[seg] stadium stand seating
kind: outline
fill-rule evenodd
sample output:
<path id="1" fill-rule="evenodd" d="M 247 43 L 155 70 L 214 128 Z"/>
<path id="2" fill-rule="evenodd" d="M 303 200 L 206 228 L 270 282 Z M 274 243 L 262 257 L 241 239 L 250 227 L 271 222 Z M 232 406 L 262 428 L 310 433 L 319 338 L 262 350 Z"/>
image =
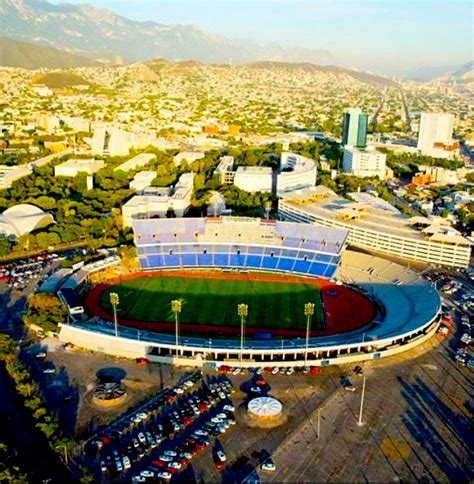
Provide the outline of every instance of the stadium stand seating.
<path id="1" fill-rule="evenodd" d="M 227 268 L 244 268 L 277 271 L 331 278 L 338 266 L 344 247 L 348 232 L 299 223 L 274 221 L 270 223 L 259 219 L 239 218 L 228 217 L 215 219 L 166 219 L 134 220 L 133 226 L 138 258 L 143 269 L 212 267 Z"/>

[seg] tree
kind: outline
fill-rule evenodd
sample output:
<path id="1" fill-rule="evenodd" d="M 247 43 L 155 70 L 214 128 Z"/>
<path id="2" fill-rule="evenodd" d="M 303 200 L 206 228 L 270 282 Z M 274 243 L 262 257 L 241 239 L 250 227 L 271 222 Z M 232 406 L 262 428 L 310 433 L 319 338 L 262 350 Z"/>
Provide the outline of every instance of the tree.
<path id="1" fill-rule="evenodd" d="M 15 343 L 11 336 L 7 335 L 6 333 L 0 332 L 0 359 L 4 359 L 14 354 L 15 348 Z"/>

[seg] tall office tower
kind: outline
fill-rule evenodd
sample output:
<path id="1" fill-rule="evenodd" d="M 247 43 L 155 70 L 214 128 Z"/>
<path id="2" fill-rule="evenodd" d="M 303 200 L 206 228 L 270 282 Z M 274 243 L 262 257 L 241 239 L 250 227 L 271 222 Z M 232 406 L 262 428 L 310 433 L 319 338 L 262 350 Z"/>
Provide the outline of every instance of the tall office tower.
<path id="1" fill-rule="evenodd" d="M 344 112 L 343 121 L 342 144 L 345 146 L 351 146 L 360 148 L 364 148 L 366 145 L 367 134 L 368 116 L 367 114 L 363 114 L 361 110 L 357 108 L 353 108 Z"/>
<path id="2" fill-rule="evenodd" d="M 452 135 L 453 133 L 454 115 L 446 113 L 422 113 L 420 120 L 417 148 L 422 154 L 436 157 L 451 158 L 456 152 L 459 147 L 458 143 L 453 143 Z"/>

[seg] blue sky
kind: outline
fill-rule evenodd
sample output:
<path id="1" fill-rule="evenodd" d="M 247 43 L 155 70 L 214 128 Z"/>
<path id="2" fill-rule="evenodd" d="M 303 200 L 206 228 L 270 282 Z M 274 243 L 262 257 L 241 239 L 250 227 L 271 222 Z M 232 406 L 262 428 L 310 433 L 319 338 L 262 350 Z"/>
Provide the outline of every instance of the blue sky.
<path id="1" fill-rule="evenodd" d="M 470 0 L 289 0 L 86 0 L 94 5 L 109 8 L 119 14 L 135 20 L 152 20 L 166 24 L 193 24 L 206 31 L 232 38 L 251 39 L 263 43 L 276 42 L 283 46 L 302 46 L 329 50 L 342 63 L 370 69 L 396 71 L 397 64 L 403 63 L 405 67 L 459 65 L 471 59 L 474 51 L 474 2 Z M 72 3 L 85 3 L 75 0 L 68 0 Z"/>

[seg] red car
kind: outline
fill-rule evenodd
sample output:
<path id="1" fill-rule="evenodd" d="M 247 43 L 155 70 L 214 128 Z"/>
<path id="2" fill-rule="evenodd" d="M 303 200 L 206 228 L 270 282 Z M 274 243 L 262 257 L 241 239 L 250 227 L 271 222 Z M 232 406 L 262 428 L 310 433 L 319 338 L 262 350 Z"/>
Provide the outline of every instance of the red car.
<path id="1" fill-rule="evenodd" d="M 262 386 L 266 385 L 266 381 L 262 378 L 255 380 L 255 384 L 258 386 Z"/>
<path id="2" fill-rule="evenodd" d="M 144 366 L 149 364 L 150 362 L 147 358 L 141 357 L 139 359 L 138 357 L 135 361 L 138 366 Z"/>
<path id="3" fill-rule="evenodd" d="M 204 412 L 207 411 L 208 407 L 205 403 L 201 402 L 198 404 L 198 408 L 200 412 Z"/>
<path id="4" fill-rule="evenodd" d="M 189 462 L 189 461 L 186 457 L 182 456 L 183 457 L 179 457 L 178 456 L 177 461 L 180 463 L 184 466 L 186 466 Z"/>
<path id="5" fill-rule="evenodd" d="M 184 418 L 183 416 L 183 425 L 185 425 L 186 426 L 191 424 L 192 422 L 192 421 L 189 417 L 185 416 Z"/>
<path id="6" fill-rule="evenodd" d="M 166 403 L 170 403 L 173 402 L 173 401 L 175 397 L 172 395 L 169 394 L 165 396 L 165 399 Z"/>
<path id="7" fill-rule="evenodd" d="M 229 372 L 230 371 L 230 367 L 225 365 L 223 365 L 218 368 L 218 373 L 223 374 L 225 374 Z"/>
<path id="8" fill-rule="evenodd" d="M 166 467 L 164 466 L 168 463 L 163 462 L 165 461 L 157 460 L 153 460 L 152 463 L 154 465 L 161 468 Z"/>
<path id="9" fill-rule="evenodd" d="M 272 374 L 272 368 L 266 367 L 267 368 L 263 368 L 265 369 L 263 370 L 265 374 Z"/>
<path id="10" fill-rule="evenodd" d="M 105 445 L 108 445 L 110 443 L 110 439 L 109 438 L 105 436 L 101 436 L 100 438 L 99 436 L 99 440 Z"/>
<path id="11" fill-rule="evenodd" d="M 217 461 L 216 460 L 215 465 L 216 470 L 220 471 L 224 469 L 224 462 L 218 461 Z"/>
<path id="12" fill-rule="evenodd" d="M 311 376 L 315 376 L 319 374 L 320 370 L 318 367 L 316 367 L 312 366 L 310 369 L 310 374 Z"/>
<path id="13" fill-rule="evenodd" d="M 179 471 L 176 468 L 172 467 L 166 467 L 165 470 L 166 471 L 174 475 L 175 474 Z"/>

